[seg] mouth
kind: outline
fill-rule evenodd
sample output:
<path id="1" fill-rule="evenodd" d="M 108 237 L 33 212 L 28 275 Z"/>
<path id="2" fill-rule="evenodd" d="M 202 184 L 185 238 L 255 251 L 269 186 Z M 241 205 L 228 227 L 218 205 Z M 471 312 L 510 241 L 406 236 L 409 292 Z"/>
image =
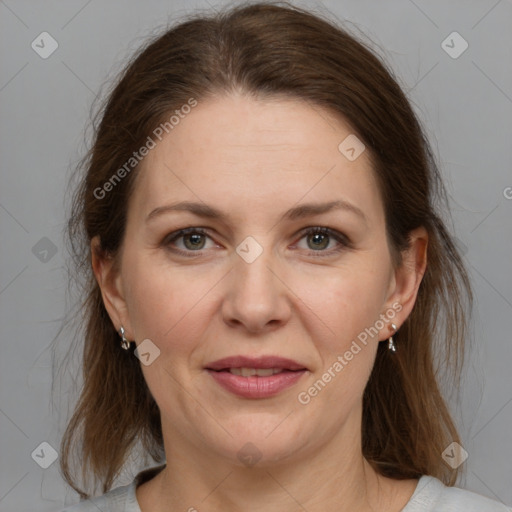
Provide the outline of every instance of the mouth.
<path id="1" fill-rule="evenodd" d="M 243 367 L 239 368 L 228 368 L 217 371 L 222 371 L 231 373 L 232 375 L 236 375 L 244 377 L 256 376 L 259 377 L 268 377 L 277 374 L 285 372 L 299 371 L 301 370 L 292 370 L 280 368 L 250 368 Z"/>
<path id="2" fill-rule="evenodd" d="M 235 356 L 216 361 L 207 365 L 205 369 L 222 388 L 242 398 L 259 399 L 272 397 L 297 383 L 308 370 L 305 366 L 295 361 L 275 356 L 264 356 L 257 358 L 251 358 L 243 356 Z"/>
<path id="3" fill-rule="evenodd" d="M 261 356 L 256 358 L 243 356 L 233 356 L 224 358 L 208 364 L 205 369 L 215 371 L 227 371 L 233 374 L 246 377 L 253 376 L 258 376 L 265 377 L 284 372 L 302 371 L 309 370 L 305 366 L 293 360 L 277 356 Z"/>

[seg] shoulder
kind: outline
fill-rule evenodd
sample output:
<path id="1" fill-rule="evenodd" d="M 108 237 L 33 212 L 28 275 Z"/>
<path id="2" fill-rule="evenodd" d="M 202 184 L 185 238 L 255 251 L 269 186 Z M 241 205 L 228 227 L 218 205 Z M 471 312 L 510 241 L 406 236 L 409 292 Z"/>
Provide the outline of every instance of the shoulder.
<path id="1" fill-rule="evenodd" d="M 136 490 L 137 486 L 156 476 L 165 466 L 165 464 L 158 466 L 145 469 L 138 473 L 130 484 L 118 487 L 109 491 L 101 496 L 92 498 L 72 506 L 66 507 L 58 512 L 141 512 L 136 496 Z"/>
<path id="2" fill-rule="evenodd" d="M 134 484 L 132 484 L 115 488 L 101 496 L 92 498 L 81 502 L 72 506 L 69 506 L 58 512 L 97 512 L 100 510 L 103 512 L 139 512 L 139 508 L 128 507 L 129 497 L 131 493 L 131 489 Z"/>
<path id="3" fill-rule="evenodd" d="M 402 512 L 512 512 L 512 508 L 508 507 L 501 503 L 467 490 L 454 487 L 445 486 L 440 480 L 430 476 L 423 476 L 419 481 L 416 490 L 408 503 Z"/>
<path id="4" fill-rule="evenodd" d="M 511 512 L 512 508 L 506 506 L 502 503 L 480 495 L 470 491 L 453 487 L 446 487 L 441 497 L 441 504 L 445 507 L 447 512 L 453 510 L 453 511 L 460 510 L 466 512 Z M 445 509 L 439 509 L 440 512 Z"/>

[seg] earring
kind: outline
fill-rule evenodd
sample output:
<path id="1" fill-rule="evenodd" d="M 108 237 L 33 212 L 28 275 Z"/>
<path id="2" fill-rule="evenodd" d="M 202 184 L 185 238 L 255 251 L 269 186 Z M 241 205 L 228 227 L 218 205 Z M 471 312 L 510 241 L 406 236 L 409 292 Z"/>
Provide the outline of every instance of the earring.
<path id="1" fill-rule="evenodd" d="M 391 336 L 389 337 L 388 342 L 388 350 L 389 350 L 394 353 L 396 352 L 396 347 L 394 343 L 393 336 L 397 331 L 397 327 L 396 325 L 392 323 L 391 326 L 391 327 L 393 330 L 393 332 Z"/>
<path id="2" fill-rule="evenodd" d="M 130 342 L 126 339 L 125 335 L 125 331 L 123 327 L 121 326 L 118 332 L 122 339 L 121 343 L 121 347 L 126 350 L 128 350 L 130 347 Z"/>

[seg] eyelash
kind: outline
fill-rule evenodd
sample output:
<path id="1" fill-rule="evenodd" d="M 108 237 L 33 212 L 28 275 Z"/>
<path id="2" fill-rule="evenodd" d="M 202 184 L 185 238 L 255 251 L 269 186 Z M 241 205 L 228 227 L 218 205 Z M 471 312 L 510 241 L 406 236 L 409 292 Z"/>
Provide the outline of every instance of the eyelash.
<path id="1" fill-rule="evenodd" d="M 307 228 L 301 231 L 299 240 L 309 235 L 316 234 L 326 235 L 336 240 L 340 244 L 335 249 L 327 250 L 309 251 L 309 256 L 323 258 L 328 257 L 341 252 L 348 248 L 351 248 L 351 242 L 345 235 L 337 231 L 327 227 L 319 227 Z M 210 237 L 205 229 L 198 227 L 191 227 L 182 229 L 172 233 L 163 240 L 162 245 L 166 247 L 173 252 L 179 255 L 187 257 L 196 257 L 202 254 L 200 250 L 196 251 L 189 250 L 185 251 L 175 248 L 170 248 L 171 244 L 184 236 L 192 234 L 198 234 Z"/>

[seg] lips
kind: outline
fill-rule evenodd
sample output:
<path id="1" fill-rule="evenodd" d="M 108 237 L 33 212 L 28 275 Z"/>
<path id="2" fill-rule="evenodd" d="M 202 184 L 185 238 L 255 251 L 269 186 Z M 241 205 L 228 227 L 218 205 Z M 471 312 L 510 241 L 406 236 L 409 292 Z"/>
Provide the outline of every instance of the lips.
<path id="1" fill-rule="evenodd" d="M 206 365 L 206 369 L 217 371 L 228 371 L 233 368 L 238 369 L 263 369 L 286 370 L 290 371 L 307 370 L 305 366 L 293 360 L 276 356 L 261 356 L 256 358 L 243 356 L 233 356 L 221 359 Z"/>
<path id="2" fill-rule="evenodd" d="M 306 367 L 295 361 L 277 356 L 263 356 L 256 358 L 241 356 L 234 356 L 215 361 L 204 368 L 222 388 L 240 397 L 248 399 L 257 399 L 270 398 L 295 385 L 307 371 Z"/>

